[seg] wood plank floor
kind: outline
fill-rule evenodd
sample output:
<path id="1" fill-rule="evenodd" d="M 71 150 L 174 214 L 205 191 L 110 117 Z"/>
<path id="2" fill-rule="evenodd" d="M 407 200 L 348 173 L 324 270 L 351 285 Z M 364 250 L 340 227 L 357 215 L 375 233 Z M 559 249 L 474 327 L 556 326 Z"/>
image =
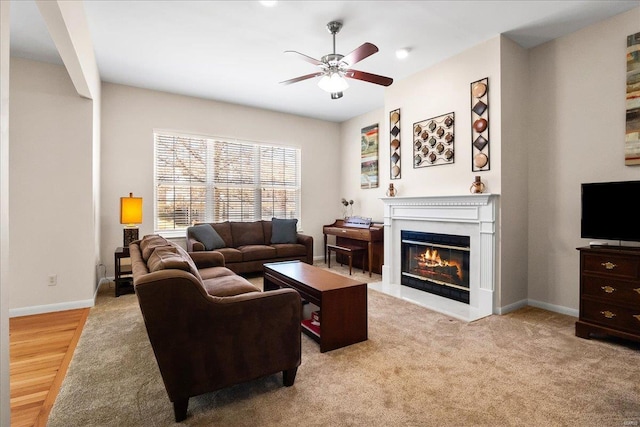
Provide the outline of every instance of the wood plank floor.
<path id="1" fill-rule="evenodd" d="M 10 318 L 10 393 L 11 427 L 32 426 L 45 426 L 50 412 L 66 372 L 90 309 L 86 308 L 28 316 Z"/>

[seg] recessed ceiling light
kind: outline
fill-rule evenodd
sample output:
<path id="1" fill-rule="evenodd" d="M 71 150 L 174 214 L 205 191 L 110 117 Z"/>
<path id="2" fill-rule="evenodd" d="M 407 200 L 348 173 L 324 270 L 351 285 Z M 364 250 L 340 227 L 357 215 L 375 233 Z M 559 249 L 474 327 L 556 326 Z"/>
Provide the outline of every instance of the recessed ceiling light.
<path id="1" fill-rule="evenodd" d="M 407 57 L 408 57 L 410 49 L 406 48 L 401 48 L 403 49 L 398 49 L 396 52 L 396 57 L 399 59 L 404 59 Z"/>
<path id="2" fill-rule="evenodd" d="M 277 3 L 277 1 L 260 1 L 260 3 L 264 6 L 268 7 L 272 7 L 276 5 Z"/>

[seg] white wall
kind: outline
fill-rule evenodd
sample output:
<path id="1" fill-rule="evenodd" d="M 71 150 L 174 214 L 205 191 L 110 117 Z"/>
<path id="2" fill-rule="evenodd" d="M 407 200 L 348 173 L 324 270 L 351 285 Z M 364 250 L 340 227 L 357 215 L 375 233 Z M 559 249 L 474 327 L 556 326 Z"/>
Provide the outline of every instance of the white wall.
<path id="1" fill-rule="evenodd" d="M 529 186 L 529 260 L 528 291 L 530 299 L 577 310 L 579 306 L 579 255 L 575 248 L 589 244 L 587 240 L 580 238 L 580 183 L 587 182 L 627 180 L 640 180 L 640 166 L 624 166 L 626 63 L 626 36 L 640 31 L 640 6 L 630 11 L 538 47 L 530 52 L 530 94 L 531 106 L 527 141 L 530 147 Z"/>
<path id="2" fill-rule="evenodd" d="M 9 346 L 9 305 L 8 301 L 9 291 L 9 160 L 9 93 L 10 33 L 9 29 L 10 19 L 9 2 L 0 2 L 0 426 L 5 427 L 10 426 L 10 387 Z"/>
<path id="3" fill-rule="evenodd" d="M 29 312 L 50 311 L 93 305 L 95 276 L 94 261 L 95 234 L 94 230 L 92 185 L 93 101 L 78 96 L 64 67 L 11 57 L 10 138 L 10 211 L 12 236 L 10 254 L 10 307 L 13 315 L 27 314 L 20 310 L 28 308 Z M 51 273 L 57 275 L 57 286 L 48 286 L 48 277 Z"/>
<path id="4" fill-rule="evenodd" d="M 528 113 L 528 91 L 529 73 L 528 52 L 517 44 L 505 37 L 501 37 L 500 43 L 501 103 L 500 115 L 502 134 L 500 173 L 501 184 L 499 225 L 499 253 L 497 269 L 500 287 L 496 295 L 496 305 L 501 308 L 500 312 L 511 310 L 527 304 L 527 246 L 528 194 L 527 190 L 528 150 L 527 138 L 529 128 Z"/>
<path id="5" fill-rule="evenodd" d="M 487 186 L 487 192 L 501 194 L 500 174 L 501 162 L 501 132 L 500 43 L 500 36 L 487 41 L 401 81 L 397 81 L 385 91 L 385 119 L 381 133 L 383 137 L 381 161 L 381 185 L 386 189 L 389 182 L 389 144 L 388 113 L 396 108 L 401 108 L 401 143 L 402 179 L 393 181 L 401 196 L 448 195 L 469 194 L 469 189 L 475 175 L 480 175 Z M 448 112 L 455 112 L 454 163 L 418 168 L 413 168 L 413 124 Z M 490 171 L 474 173 L 471 169 L 471 116 L 470 83 L 486 77 L 489 79 Z"/>
<path id="6" fill-rule="evenodd" d="M 400 81 L 395 81 L 385 92 L 385 108 L 359 116 L 343 123 L 341 129 L 342 151 L 342 193 L 357 201 L 360 206 L 358 214 L 378 219 L 383 218 L 383 206 L 379 198 L 384 197 L 390 181 L 398 188 L 398 196 L 410 196 L 467 194 L 475 175 L 480 175 L 487 186 L 487 192 L 499 194 L 501 189 L 500 174 L 501 157 L 500 100 L 500 38 L 496 37 L 471 49 Z M 451 112 L 455 113 L 455 139 L 454 146 L 455 158 L 454 163 L 420 168 L 413 168 L 413 123 Z M 471 170 L 471 138 L 470 83 L 489 76 L 489 97 L 491 144 L 491 170 L 474 174 Z M 362 128 L 379 122 L 379 178 L 380 184 L 377 189 L 360 189 L 360 132 Z M 401 109 L 401 179 L 390 180 L 389 125 L 389 112 L 397 108 Z"/>
<path id="7" fill-rule="evenodd" d="M 379 198 L 384 197 L 388 184 L 384 183 L 383 178 L 389 174 L 388 166 L 385 170 L 379 169 L 379 185 L 377 188 L 361 189 L 361 171 L 360 166 L 361 144 L 361 132 L 362 128 L 375 124 L 379 125 L 379 168 L 383 161 L 382 157 L 388 157 L 389 146 L 388 133 L 388 126 L 384 126 L 387 120 L 383 109 L 378 109 L 344 122 L 340 126 L 341 153 L 340 157 L 340 197 L 332 201 L 331 205 L 335 211 L 335 219 L 342 218 L 342 206 L 340 202 L 341 198 L 355 201 L 352 207 L 353 215 L 367 217 L 379 222 L 383 222 L 383 205 Z"/>
<path id="8" fill-rule="evenodd" d="M 101 169 L 102 181 L 101 222 L 102 226 L 101 258 L 109 274 L 113 276 L 113 253 L 116 247 L 122 246 L 122 226 L 119 222 L 119 198 L 132 193 L 143 198 L 143 222 L 140 226 L 140 236 L 153 233 L 153 193 L 153 129 L 166 129 L 190 133 L 302 147 L 302 203 L 301 224 L 303 232 L 314 237 L 314 256 L 321 258 L 323 253 L 322 225 L 333 222 L 340 197 L 339 124 L 225 103 L 108 83 L 104 83 L 102 90 L 102 128 Z"/>

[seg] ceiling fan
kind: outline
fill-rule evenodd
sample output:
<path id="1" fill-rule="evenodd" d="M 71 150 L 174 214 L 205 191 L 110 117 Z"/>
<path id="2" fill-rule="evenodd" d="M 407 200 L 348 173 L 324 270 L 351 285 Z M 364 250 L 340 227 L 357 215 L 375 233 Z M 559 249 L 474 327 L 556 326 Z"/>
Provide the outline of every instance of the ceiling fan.
<path id="1" fill-rule="evenodd" d="M 305 75 L 281 82 L 283 84 L 290 84 L 316 77 L 322 77 L 318 83 L 319 87 L 331 94 L 331 99 L 340 99 L 343 95 L 343 91 L 349 87 L 344 77 L 368 82 L 384 86 L 392 85 L 393 79 L 387 77 L 356 70 L 352 69 L 351 66 L 377 52 L 378 48 L 374 45 L 370 43 L 364 43 L 346 56 L 336 53 L 335 44 L 335 35 L 339 32 L 343 25 L 341 21 L 332 21 L 327 24 L 327 30 L 333 35 L 333 53 L 325 55 L 319 60 L 308 56 L 296 51 L 289 50 L 284 53 L 294 53 L 300 56 L 304 60 L 321 68 L 318 72 Z"/>

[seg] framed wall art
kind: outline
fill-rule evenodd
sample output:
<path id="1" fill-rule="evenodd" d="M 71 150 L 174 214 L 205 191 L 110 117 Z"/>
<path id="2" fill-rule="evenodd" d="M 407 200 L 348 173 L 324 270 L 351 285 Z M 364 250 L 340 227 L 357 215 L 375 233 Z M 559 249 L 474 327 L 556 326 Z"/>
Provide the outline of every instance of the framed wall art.
<path id="1" fill-rule="evenodd" d="M 625 165 L 640 165 L 640 32 L 627 36 L 627 71 L 626 100 L 626 120 L 625 143 Z"/>
<path id="2" fill-rule="evenodd" d="M 454 162 L 454 128 L 455 118 L 454 111 L 437 117 L 414 123 L 413 128 L 413 166 L 416 168 L 446 164 L 450 164 Z"/>
<path id="3" fill-rule="evenodd" d="M 484 78 L 475 82 L 471 83 L 471 113 L 472 171 L 476 172 L 481 171 L 486 171 L 490 169 L 489 145 L 489 133 L 488 78 Z"/>
<path id="4" fill-rule="evenodd" d="M 361 189 L 378 188 L 378 123 L 364 128 L 361 131 Z"/>
<path id="5" fill-rule="evenodd" d="M 400 122 L 400 108 L 389 112 L 390 146 L 390 180 L 401 179 L 401 152 L 400 150 L 401 146 L 400 139 L 401 141 Z"/>

